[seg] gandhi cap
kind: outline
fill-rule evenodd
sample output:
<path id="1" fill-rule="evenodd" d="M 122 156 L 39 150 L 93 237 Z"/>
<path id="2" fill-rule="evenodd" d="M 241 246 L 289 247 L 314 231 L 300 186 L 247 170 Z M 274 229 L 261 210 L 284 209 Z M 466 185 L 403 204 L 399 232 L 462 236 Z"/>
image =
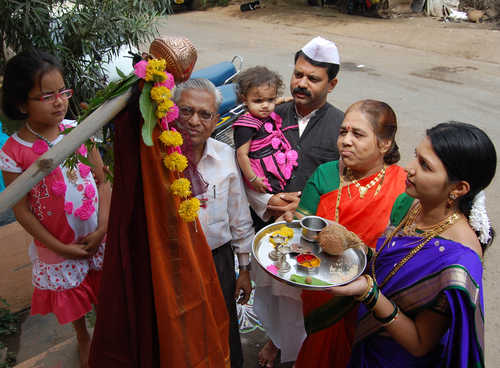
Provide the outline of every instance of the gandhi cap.
<path id="1" fill-rule="evenodd" d="M 340 65 L 340 59 L 337 47 L 336 47 L 335 43 L 318 36 L 310 41 L 302 48 L 302 52 L 314 61 L 335 64 Z"/>

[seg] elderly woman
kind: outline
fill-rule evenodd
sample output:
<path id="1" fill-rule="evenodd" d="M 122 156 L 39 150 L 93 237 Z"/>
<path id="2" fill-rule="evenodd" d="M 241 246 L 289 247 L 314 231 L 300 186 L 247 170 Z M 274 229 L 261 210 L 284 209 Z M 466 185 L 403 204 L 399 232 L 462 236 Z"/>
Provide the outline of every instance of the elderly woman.
<path id="1" fill-rule="evenodd" d="M 394 366 L 403 367 L 484 367 L 484 317 L 482 279 L 482 258 L 485 247 L 492 241 L 492 232 L 484 206 L 484 189 L 490 184 L 495 174 L 497 158 L 493 143 L 483 131 L 469 124 L 451 122 L 438 125 L 427 131 L 427 135 L 416 149 L 416 157 L 407 169 L 406 193 L 397 199 L 391 215 L 391 226 L 377 244 L 377 249 L 364 275 L 346 286 L 332 288 L 332 294 L 353 296 L 361 302 L 356 339 L 349 366 L 370 368 Z"/>
<path id="2" fill-rule="evenodd" d="M 297 216 L 314 214 L 338 222 L 359 236 L 367 246 L 374 247 L 377 239 L 387 227 L 391 209 L 397 196 L 404 191 L 406 175 L 403 169 L 395 164 L 400 156 L 395 140 L 397 126 L 396 117 L 392 109 L 386 103 L 370 100 L 364 100 L 353 104 L 347 111 L 339 132 L 338 145 L 341 160 L 325 164 L 319 167 L 306 184 L 297 212 Z M 327 292 L 304 291 L 302 295 L 305 327 L 309 335 L 304 342 L 296 363 L 296 367 L 346 367 L 349 358 L 354 334 L 357 309 L 354 302 L 345 298 L 335 298 Z"/>
<path id="3" fill-rule="evenodd" d="M 337 144 L 342 161 L 333 161 L 319 166 L 306 184 L 295 216 L 300 218 L 305 215 L 318 215 L 338 222 L 359 235 L 365 244 L 374 247 L 376 239 L 382 234 L 388 223 L 391 209 L 396 197 L 404 191 L 406 175 L 403 169 L 395 164 L 399 159 L 399 152 L 395 140 L 397 125 L 395 113 L 386 103 L 372 100 L 364 100 L 355 103 L 347 109 L 339 134 Z M 345 298 L 333 298 L 331 293 L 304 291 L 302 296 L 305 328 L 308 333 L 296 362 L 296 367 L 345 367 L 348 361 L 354 333 L 356 316 L 355 303 L 350 299 L 344 304 Z M 263 320 L 279 320 L 290 319 L 294 312 L 289 310 L 287 312 L 276 316 L 265 315 Z M 271 334 L 290 334 L 290 330 L 284 328 Z M 288 213 L 283 216 L 289 221 L 293 218 L 293 213 Z M 350 310 L 345 320 L 340 318 Z"/>

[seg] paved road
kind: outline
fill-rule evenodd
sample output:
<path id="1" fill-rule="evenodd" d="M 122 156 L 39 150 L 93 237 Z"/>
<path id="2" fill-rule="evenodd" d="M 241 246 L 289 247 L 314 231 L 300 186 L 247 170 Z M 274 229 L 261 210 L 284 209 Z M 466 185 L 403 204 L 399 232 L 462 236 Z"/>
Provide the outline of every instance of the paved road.
<path id="1" fill-rule="evenodd" d="M 403 37 L 398 35 L 399 46 L 390 41 L 390 35 L 384 34 L 384 42 L 373 41 L 373 34 L 367 35 L 366 40 L 359 36 L 364 32 L 358 30 L 355 35 L 342 32 L 338 26 L 331 32 L 327 26 L 313 27 L 306 20 L 308 15 L 304 14 L 304 22 L 288 24 L 230 17 L 222 10 L 204 12 L 190 12 L 169 17 L 161 27 L 161 34 L 183 35 L 192 40 L 199 52 L 197 67 L 201 68 L 220 61 L 229 60 L 236 54 L 244 57 L 246 66 L 265 65 L 278 71 L 288 82 L 293 64 L 293 53 L 310 39 L 319 34 L 338 43 L 341 55 L 342 65 L 338 85 L 329 98 L 330 102 L 342 109 L 347 108 L 352 102 L 365 98 L 374 98 L 388 102 L 395 110 L 399 118 L 398 142 L 401 148 L 403 165 L 412 158 L 415 145 L 423 137 L 425 130 L 436 123 L 452 119 L 474 123 L 486 130 L 500 151 L 500 126 L 498 122 L 500 79 L 500 69 L 498 51 L 489 59 L 473 60 L 422 49 L 414 45 L 410 48 L 401 46 Z M 498 240 L 487 253 L 485 258 L 486 338 L 486 364 L 494 368 L 500 360 L 500 334 L 500 317 L 497 307 L 500 303 L 500 284 L 499 279 L 500 245 Z M 489 189 L 487 194 L 489 211 L 492 222 L 498 226 L 500 218 L 500 195 L 498 178 Z M 440 37 L 439 33 L 425 33 L 423 37 Z M 448 43 L 453 41 L 453 36 L 447 30 Z M 399 29 L 392 24 L 390 30 L 396 34 Z M 460 36 L 462 42 L 464 33 L 462 29 Z M 477 33 L 482 30 L 470 30 Z M 383 26 L 378 30 L 384 32 Z M 488 32 L 484 31 L 486 40 Z"/>

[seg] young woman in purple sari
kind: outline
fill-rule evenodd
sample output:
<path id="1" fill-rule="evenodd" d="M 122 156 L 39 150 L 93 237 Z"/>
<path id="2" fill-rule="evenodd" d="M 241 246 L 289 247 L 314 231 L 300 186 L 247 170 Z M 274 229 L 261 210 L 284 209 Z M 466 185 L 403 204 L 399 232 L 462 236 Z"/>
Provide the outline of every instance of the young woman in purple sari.
<path id="1" fill-rule="evenodd" d="M 330 289 L 333 294 L 353 296 L 361 302 L 355 341 L 349 367 L 484 367 L 484 315 L 482 281 L 482 257 L 486 245 L 491 243 L 492 231 L 485 211 L 483 190 L 489 185 L 495 174 L 497 157 L 493 143 L 483 131 L 469 124 L 448 122 L 428 130 L 427 135 L 415 150 L 416 157 L 407 169 L 406 193 L 401 195 L 395 203 L 391 217 L 391 225 L 378 244 L 364 275 L 348 285 Z"/>

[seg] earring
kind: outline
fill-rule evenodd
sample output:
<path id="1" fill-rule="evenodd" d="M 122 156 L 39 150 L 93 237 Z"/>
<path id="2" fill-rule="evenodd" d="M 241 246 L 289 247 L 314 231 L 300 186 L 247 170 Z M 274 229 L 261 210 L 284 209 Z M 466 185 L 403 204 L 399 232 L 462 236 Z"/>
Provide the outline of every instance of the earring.
<path id="1" fill-rule="evenodd" d="M 447 203 L 447 207 L 450 208 L 454 205 L 455 201 L 457 198 L 456 194 L 452 192 L 452 193 L 449 194 Z"/>

